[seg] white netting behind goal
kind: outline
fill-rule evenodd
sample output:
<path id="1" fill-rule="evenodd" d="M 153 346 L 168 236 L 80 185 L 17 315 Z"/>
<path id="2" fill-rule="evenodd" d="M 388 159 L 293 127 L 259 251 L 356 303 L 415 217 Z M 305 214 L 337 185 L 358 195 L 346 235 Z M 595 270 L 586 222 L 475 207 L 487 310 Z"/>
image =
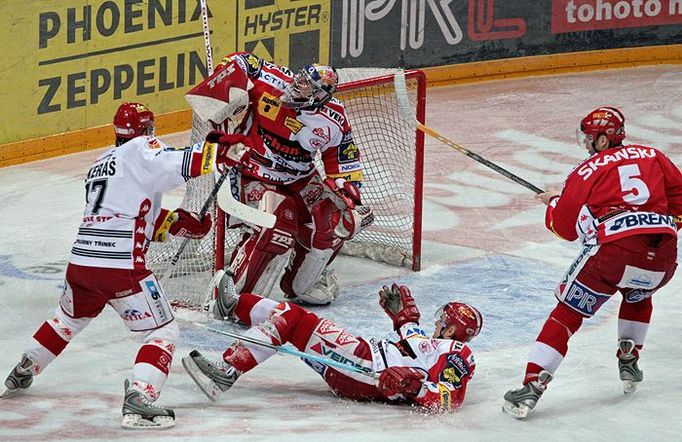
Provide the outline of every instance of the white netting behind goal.
<path id="1" fill-rule="evenodd" d="M 423 154 L 423 136 L 402 120 L 399 115 L 392 75 L 397 70 L 383 69 L 356 69 L 339 69 L 340 85 L 335 97 L 343 101 L 349 117 L 355 141 L 361 153 L 365 177 L 362 190 L 363 203 L 373 207 L 376 223 L 345 244 L 342 253 L 368 258 L 418 270 L 420 266 L 422 170 Z M 171 259 L 178 249 L 182 239 L 172 237 L 165 244 L 153 243 L 148 253 L 147 263 L 163 281 L 164 291 L 175 304 L 196 307 L 201 306 L 207 294 L 207 288 L 216 266 L 221 266 L 235 244 L 238 232 L 230 231 L 225 234 L 214 226 L 210 233 L 203 239 L 190 242 L 175 266 L 170 266 Z M 188 181 L 185 195 L 180 207 L 199 212 L 215 184 L 213 175 Z M 423 118 L 425 89 L 423 72 L 407 72 L 407 86 L 408 96 L 419 118 Z M 202 140 L 210 129 L 194 116 L 190 142 L 195 143 Z M 219 219 L 214 208 L 213 220 Z"/>

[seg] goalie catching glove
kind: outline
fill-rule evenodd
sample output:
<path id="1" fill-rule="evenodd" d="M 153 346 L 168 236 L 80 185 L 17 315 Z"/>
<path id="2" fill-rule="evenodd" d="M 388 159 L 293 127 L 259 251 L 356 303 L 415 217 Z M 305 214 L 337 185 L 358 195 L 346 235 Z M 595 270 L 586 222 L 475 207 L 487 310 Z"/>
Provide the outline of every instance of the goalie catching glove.
<path id="1" fill-rule="evenodd" d="M 392 321 L 394 326 L 394 330 L 398 331 L 402 326 L 408 323 L 419 323 L 420 313 L 411 294 L 409 288 L 403 285 L 398 286 L 394 282 L 391 287 L 384 285 L 379 292 L 379 303 Z"/>
<path id="2" fill-rule="evenodd" d="M 409 398 L 417 397 L 422 387 L 422 383 L 425 378 L 425 373 L 412 367 L 390 366 L 380 373 L 377 383 L 377 388 L 389 398 L 399 394 Z"/>
<path id="3" fill-rule="evenodd" d="M 200 219 L 198 214 L 194 212 L 189 212 L 183 209 L 179 208 L 173 211 L 162 209 L 155 225 L 153 240 L 159 242 L 164 242 L 167 238 L 167 234 L 192 239 L 199 239 L 204 237 L 210 229 L 212 224 L 210 214 L 204 215 L 203 219 Z"/>
<path id="4" fill-rule="evenodd" d="M 360 191 L 355 185 L 341 178 L 334 180 L 330 178 L 325 178 L 323 182 L 332 201 L 340 211 L 340 218 L 334 230 L 336 236 L 344 240 L 351 239 L 374 222 L 374 215 L 370 207 L 361 205 Z"/>

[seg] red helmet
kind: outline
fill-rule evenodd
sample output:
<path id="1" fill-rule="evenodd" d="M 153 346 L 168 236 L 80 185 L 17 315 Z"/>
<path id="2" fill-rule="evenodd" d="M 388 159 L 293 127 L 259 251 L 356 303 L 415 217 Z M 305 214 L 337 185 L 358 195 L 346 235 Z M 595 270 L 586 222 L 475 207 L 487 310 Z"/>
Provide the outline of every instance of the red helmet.
<path id="1" fill-rule="evenodd" d="M 446 304 L 439 309 L 436 314 L 440 319 L 442 326 L 445 327 L 452 325 L 456 325 L 456 330 L 452 338 L 458 341 L 465 342 L 469 341 L 479 334 L 483 324 L 483 319 L 481 313 L 475 308 L 467 304 L 455 301 Z"/>
<path id="2" fill-rule="evenodd" d="M 127 102 L 120 105 L 114 117 L 113 123 L 117 141 L 121 138 L 124 142 L 133 138 L 143 135 L 148 135 L 153 136 L 155 131 L 154 114 L 144 105 L 140 103 L 131 102 Z"/>
<path id="3" fill-rule="evenodd" d="M 594 141 L 598 136 L 602 134 L 606 136 L 610 143 L 610 147 L 620 145 L 625 137 L 625 126 L 624 128 L 625 118 L 621 111 L 612 107 L 601 107 L 589 113 L 586 117 L 581 120 L 580 130 L 584 135 L 591 136 Z"/>

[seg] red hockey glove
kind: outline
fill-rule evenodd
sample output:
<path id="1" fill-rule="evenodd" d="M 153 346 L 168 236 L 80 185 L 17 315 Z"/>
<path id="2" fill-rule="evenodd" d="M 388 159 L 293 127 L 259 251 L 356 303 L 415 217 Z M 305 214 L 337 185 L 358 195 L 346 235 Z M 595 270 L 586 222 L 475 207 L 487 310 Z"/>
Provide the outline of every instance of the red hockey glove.
<path id="1" fill-rule="evenodd" d="M 249 147 L 254 143 L 251 139 L 245 135 L 240 133 L 230 134 L 222 131 L 212 130 L 206 137 L 207 142 L 219 145 L 216 152 L 216 164 L 220 165 L 222 164 L 228 167 L 232 167 L 239 166 L 247 162 L 249 158 Z"/>
<path id="2" fill-rule="evenodd" d="M 347 240 L 352 238 L 374 222 L 374 215 L 372 209 L 368 206 L 357 205 L 353 208 L 342 211 L 339 221 L 334 230 L 336 236 L 342 239 Z"/>
<path id="3" fill-rule="evenodd" d="M 409 288 L 403 285 L 398 286 L 394 282 L 391 287 L 384 285 L 379 292 L 379 302 L 386 313 L 393 322 L 394 326 L 394 330 L 398 331 L 402 325 L 413 322 L 419 324 L 420 313 L 410 292 Z"/>
<path id="4" fill-rule="evenodd" d="M 370 207 L 361 205 L 360 190 L 350 182 L 340 178 L 336 180 L 329 178 L 325 178 L 323 182 L 332 201 L 340 211 L 341 215 L 339 220 L 335 228 L 335 234 L 340 238 L 346 240 L 352 238 L 374 222 L 374 215 Z"/>
<path id="5" fill-rule="evenodd" d="M 323 180 L 323 182 L 326 187 L 331 199 L 340 210 L 352 209 L 357 205 L 361 204 L 360 190 L 355 185 L 341 178 L 335 180 L 328 177 Z"/>
<path id="6" fill-rule="evenodd" d="M 193 239 L 198 239 L 202 238 L 207 234 L 211 227 L 211 216 L 208 214 L 204 215 L 204 219 L 199 219 L 199 215 L 194 212 L 189 212 L 178 207 L 171 215 L 175 218 L 168 230 L 171 235 Z"/>
<path id="7" fill-rule="evenodd" d="M 379 390 L 388 397 L 393 396 L 397 394 L 401 394 L 407 397 L 416 397 L 422 388 L 422 382 L 425 378 L 425 374 L 421 371 L 411 367 L 405 367 L 393 366 L 381 371 L 377 384 Z"/>

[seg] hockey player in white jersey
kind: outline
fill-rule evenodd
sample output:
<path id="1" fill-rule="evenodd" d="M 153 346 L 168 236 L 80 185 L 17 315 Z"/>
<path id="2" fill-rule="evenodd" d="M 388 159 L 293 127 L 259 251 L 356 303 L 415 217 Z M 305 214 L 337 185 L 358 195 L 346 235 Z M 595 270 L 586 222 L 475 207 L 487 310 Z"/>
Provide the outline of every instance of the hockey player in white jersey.
<path id="1" fill-rule="evenodd" d="M 244 336 L 278 346 L 288 343 L 309 354 L 328 358 L 370 373 L 374 372 L 379 374 L 376 380 L 369 376 L 306 360 L 310 367 L 321 375 L 336 395 L 357 400 L 375 400 L 417 404 L 432 412 L 452 411 L 463 403 L 468 383 L 475 372 L 474 357 L 467 343 L 479 333 L 482 325 L 482 315 L 474 307 L 458 302 L 447 303 L 437 312 L 434 332 L 431 338 L 419 325 L 420 315 L 409 289 L 405 286 L 394 285 L 381 288 L 378 300 L 393 323 L 393 327 L 399 336 L 398 340 L 366 338 L 354 336 L 330 320 L 322 318 L 291 302 L 280 303 L 251 294 L 242 294 L 238 297 L 227 294 L 222 298 L 229 301 L 222 307 L 229 312 L 230 317 L 252 326 Z M 273 355 L 277 350 L 263 346 L 238 341 L 226 349 L 220 361 L 210 361 L 195 350 L 182 360 L 184 367 L 209 399 L 216 400 L 222 392 L 227 391 L 239 377 Z"/>
<path id="2" fill-rule="evenodd" d="M 130 428 L 168 427 L 174 424 L 174 410 L 154 405 L 168 376 L 179 331 L 168 301 L 154 274 L 147 268 L 145 255 L 151 241 L 163 241 L 168 234 L 188 238 L 201 238 L 210 230 L 211 220 L 209 214 L 200 219 L 197 214 L 180 209 L 168 210 L 161 207 L 162 194 L 191 179 L 214 172 L 217 164 L 233 164 L 228 160 L 229 136 L 223 137 L 222 144 L 203 142 L 183 148 L 170 147 L 154 137 L 154 115 L 143 104 L 126 102 L 118 110 L 114 119 L 117 146 L 101 155 L 90 168 L 85 179 L 86 205 L 66 272 L 64 288 L 54 317 L 44 322 L 33 336 L 33 340 L 5 382 L 7 396 L 24 391 L 69 344 L 108 304 L 118 313 L 126 326 L 138 335 L 141 344 L 134 363 L 131 381 L 126 380 L 122 426 Z"/>
<path id="3" fill-rule="evenodd" d="M 297 72 L 262 59 L 251 53 L 238 52 L 225 57 L 215 71 L 235 67 L 245 73 L 254 86 L 249 91 L 248 114 L 239 130 L 255 142 L 248 157 L 244 159 L 242 167 L 231 171 L 233 187 L 244 204 L 264 207 L 277 216 L 277 223 L 270 229 L 255 227 L 245 234 L 230 258 L 229 268 L 234 273 L 237 291 L 257 294 L 268 297 L 277 284 L 289 300 L 311 304 L 327 304 L 335 299 L 339 291 L 336 279 L 326 267 L 334 259 L 344 242 L 371 224 L 374 218 L 371 209 L 361 203 L 361 187 L 363 176 L 360 152 L 353 139 L 350 123 L 343 104 L 333 97 L 338 81 L 336 71 L 329 66 L 310 65 Z M 326 179 L 316 170 L 313 162 L 316 152 L 320 153 Z M 200 95 L 212 86 L 209 80 L 195 88 Z M 225 317 L 221 312 L 215 312 L 217 317 Z"/>

